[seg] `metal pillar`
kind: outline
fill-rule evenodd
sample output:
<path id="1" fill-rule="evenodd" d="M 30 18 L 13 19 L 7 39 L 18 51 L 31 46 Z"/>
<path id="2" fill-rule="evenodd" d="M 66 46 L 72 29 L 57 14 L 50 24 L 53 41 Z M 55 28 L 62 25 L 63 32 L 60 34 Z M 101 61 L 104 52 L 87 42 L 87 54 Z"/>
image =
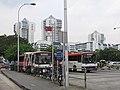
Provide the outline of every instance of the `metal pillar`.
<path id="1" fill-rule="evenodd" d="M 63 61 L 64 61 L 63 66 L 64 70 L 63 68 L 64 71 L 63 72 L 64 76 L 63 74 L 65 81 L 64 79 L 65 87 L 68 87 L 69 85 L 69 76 L 68 63 L 68 34 L 67 36 L 68 31 L 67 28 L 68 30 L 67 25 L 67 0 L 64 0 L 64 28 L 63 41 L 63 51 L 64 55 L 63 58 L 64 56 Z"/>
<path id="2" fill-rule="evenodd" d="M 54 29 L 52 25 L 52 82 L 54 79 L 54 44 L 53 35 L 53 31 Z"/>

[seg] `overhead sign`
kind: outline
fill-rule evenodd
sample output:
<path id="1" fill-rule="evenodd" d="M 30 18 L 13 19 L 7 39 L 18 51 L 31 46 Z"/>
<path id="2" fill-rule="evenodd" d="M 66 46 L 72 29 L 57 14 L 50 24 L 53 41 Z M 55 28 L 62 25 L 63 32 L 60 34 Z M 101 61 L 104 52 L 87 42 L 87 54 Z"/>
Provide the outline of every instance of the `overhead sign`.
<path id="1" fill-rule="evenodd" d="M 62 61 L 63 59 L 63 50 L 57 50 L 56 53 L 56 60 L 58 60 Z"/>

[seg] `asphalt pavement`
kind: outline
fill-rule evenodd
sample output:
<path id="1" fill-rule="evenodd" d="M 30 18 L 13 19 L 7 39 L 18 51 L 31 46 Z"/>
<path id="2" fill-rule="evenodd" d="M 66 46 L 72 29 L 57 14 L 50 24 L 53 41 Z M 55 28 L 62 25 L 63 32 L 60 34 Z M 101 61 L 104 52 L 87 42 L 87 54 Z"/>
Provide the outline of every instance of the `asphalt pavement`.
<path id="1" fill-rule="evenodd" d="M 120 70 L 112 69 L 111 70 L 105 69 L 98 69 L 98 70 L 94 72 L 86 73 L 86 79 L 87 77 L 86 82 L 87 85 L 86 85 L 89 90 L 91 89 L 92 90 L 120 90 Z M 83 78 L 84 80 L 84 73 L 72 72 L 70 72 L 69 75 L 69 79 L 70 83 L 78 86 L 84 87 L 85 84 Z"/>
<path id="2" fill-rule="evenodd" d="M 47 80 L 43 78 L 39 77 L 35 77 L 30 75 L 27 75 L 27 74 L 14 71 L 6 70 L 2 70 L 1 72 L 7 77 L 21 88 L 24 90 L 86 90 L 84 88 L 77 86 L 69 84 L 71 85 L 69 87 L 59 86 L 59 85 L 55 83 L 50 80 Z"/>

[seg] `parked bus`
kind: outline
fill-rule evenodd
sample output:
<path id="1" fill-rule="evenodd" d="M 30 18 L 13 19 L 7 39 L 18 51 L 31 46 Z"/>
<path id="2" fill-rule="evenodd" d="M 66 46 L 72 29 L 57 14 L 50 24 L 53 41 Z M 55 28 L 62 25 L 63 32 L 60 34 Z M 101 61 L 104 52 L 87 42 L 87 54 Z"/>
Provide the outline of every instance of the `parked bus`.
<path id="1" fill-rule="evenodd" d="M 52 75 L 53 72 L 53 74 L 54 80 L 58 80 L 58 81 L 60 84 L 61 87 L 63 79 L 62 72 L 62 66 L 61 61 L 57 61 L 55 56 L 56 54 L 55 52 L 54 55 L 54 66 L 53 66 L 52 61 L 52 53 L 47 51 L 39 51 L 37 52 L 27 52 L 21 55 L 20 54 L 19 63 L 19 70 L 20 72 L 24 72 L 28 74 L 30 74 L 36 76 L 40 76 L 44 78 L 51 79 Z M 53 69 L 55 71 L 52 71 Z M 53 67 L 54 67 L 54 69 L 52 68 Z"/>
<path id="2" fill-rule="evenodd" d="M 69 63 L 68 67 L 69 65 L 69 70 L 72 71 L 84 71 L 84 68 L 86 68 L 86 70 L 90 72 L 90 71 L 95 70 L 97 70 L 97 65 L 96 61 L 95 54 L 94 52 L 79 52 L 75 53 L 69 53 L 68 56 Z"/>
<path id="3" fill-rule="evenodd" d="M 32 73 L 33 73 L 33 71 L 37 68 L 51 68 L 52 66 L 51 52 L 44 51 L 41 51 L 37 52 L 27 52 L 21 55 L 20 56 L 20 63 L 19 61 L 20 71 L 22 71 Z"/>

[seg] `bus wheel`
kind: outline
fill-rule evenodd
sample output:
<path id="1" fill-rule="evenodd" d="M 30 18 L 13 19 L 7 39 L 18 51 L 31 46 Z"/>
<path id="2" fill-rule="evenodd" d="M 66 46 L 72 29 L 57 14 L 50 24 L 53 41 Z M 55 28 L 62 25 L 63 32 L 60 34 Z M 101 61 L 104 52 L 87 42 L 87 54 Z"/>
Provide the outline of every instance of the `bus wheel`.
<path id="1" fill-rule="evenodd" d="M 77 70 L 77 68 L 75 64 L 73 67 L 73 71 L 76 72 Z"/>

